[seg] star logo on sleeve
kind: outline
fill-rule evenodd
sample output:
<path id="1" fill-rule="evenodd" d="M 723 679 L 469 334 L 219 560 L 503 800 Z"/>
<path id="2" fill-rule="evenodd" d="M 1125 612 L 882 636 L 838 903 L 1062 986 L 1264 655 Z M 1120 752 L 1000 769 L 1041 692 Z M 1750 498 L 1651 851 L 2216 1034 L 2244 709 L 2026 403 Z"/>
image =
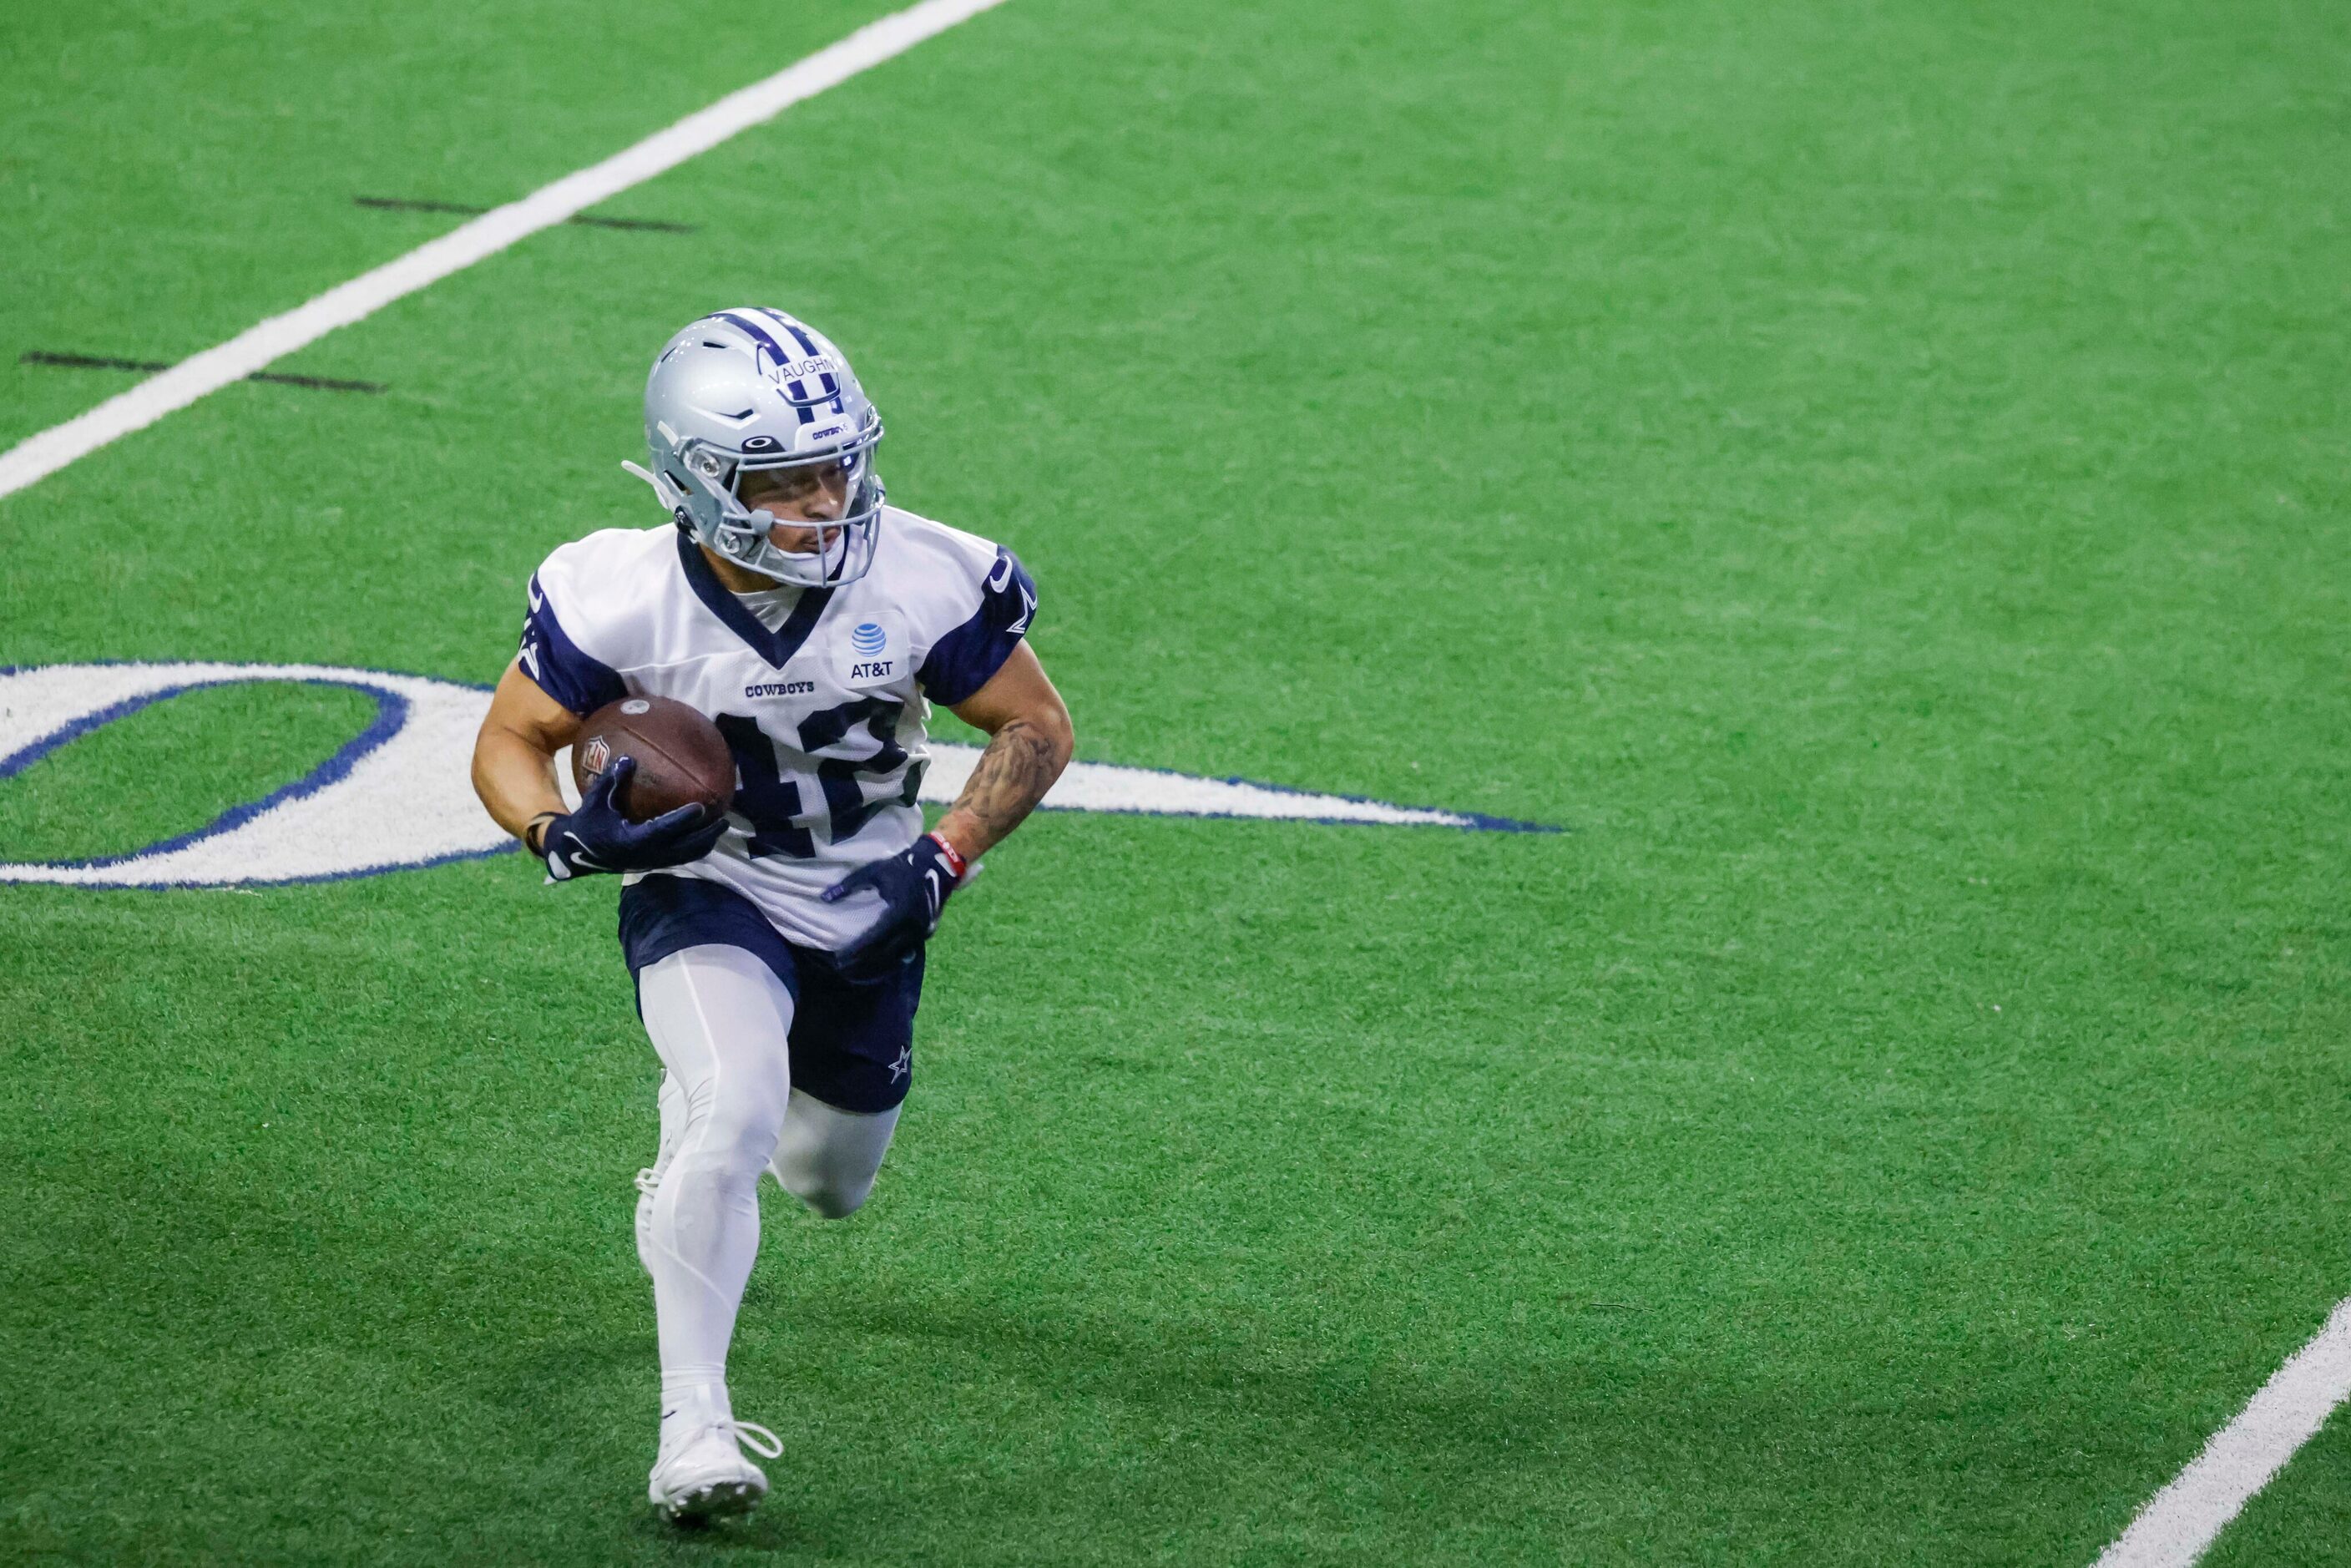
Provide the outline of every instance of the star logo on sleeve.
<path id="1" fill-rule="evenodd" d="M 911 1046 L 903 1046 L 896 1058 L 889 1066 L 890 1081 L 894 1083 L 907 1077 L 911 1069 Z"/>

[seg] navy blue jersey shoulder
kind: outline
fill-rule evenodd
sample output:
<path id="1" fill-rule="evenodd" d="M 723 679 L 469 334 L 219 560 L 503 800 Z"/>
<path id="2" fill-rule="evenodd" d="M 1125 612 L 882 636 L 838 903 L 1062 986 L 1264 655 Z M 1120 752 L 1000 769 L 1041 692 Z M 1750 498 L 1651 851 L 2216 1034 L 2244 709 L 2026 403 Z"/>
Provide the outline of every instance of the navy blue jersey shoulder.
<path id="1" fill-rule="evenodd" d="M 583 716 L 625 695 L 625 688 L 615 670 L 582 652 L 564 630 L 534 574 L 528 588 L 529 605 L 521 637 L 518 658 L 526 674 L 549 696 L 571 713 Z"/>
<path id="2" fill-rule="evenodd" d="M 951 707 L 973 695 L 998 672 L 1029 629 L 1039 599 L 1034 582 L 1014 554 L 999 547 L 997 559 L 983 584 L 980 606 L 968 620 L 935 642 L 916 677 L 930 699 Z"/>

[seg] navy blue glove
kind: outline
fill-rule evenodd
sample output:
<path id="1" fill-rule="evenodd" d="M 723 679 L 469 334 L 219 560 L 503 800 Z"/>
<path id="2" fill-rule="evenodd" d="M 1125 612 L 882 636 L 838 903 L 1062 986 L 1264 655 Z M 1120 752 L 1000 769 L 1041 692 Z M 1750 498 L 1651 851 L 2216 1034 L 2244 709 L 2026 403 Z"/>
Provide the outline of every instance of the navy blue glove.
<path id="1" fill-rule="evenodd" d="M 870 888 L 879 895 L 883 908 L 875 924 L 835 956 L 839 972 L 852 979 L 877 978 L 908 959 L 935 930 L 946 901 L 964 877 L 965 859 L 936 834 L 925 834 L 904 852 L 861 866 L 820 895 L 825 903 L 837 903 L 861 889 Z"/>
<path id="2" fill-rule="evenodd" d="M 613 799 L 635 769 L 635 759 L 624 756 L 590 781 L 579 808 L 569 814 L 549 816 L 534 850 L 544 859 L 550 880 L 561 881 L 590 873 L 657 870 L 686 863 L 707 854 L 726 831 L 723 814 L 708 819 L 704 805 L 691 802 L 644 823 L 630 822 Z"/>

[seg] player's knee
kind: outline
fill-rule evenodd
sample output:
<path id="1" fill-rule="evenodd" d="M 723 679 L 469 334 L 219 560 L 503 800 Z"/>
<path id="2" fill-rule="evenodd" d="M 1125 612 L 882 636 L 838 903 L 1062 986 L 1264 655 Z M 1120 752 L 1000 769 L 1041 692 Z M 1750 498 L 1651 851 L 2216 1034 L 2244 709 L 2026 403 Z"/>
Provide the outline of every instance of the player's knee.
<path id="1" fill-rule="evenodd" d="M 728 1086 L 728 1092 L 714 1095 L 694 1106 L 679 1146 L 702 1155 L 701 1162 L 755 1177 L 772 1157 L 779 1141 L 785 1114 L 787 1087 L 779 1086 L 769 1092 L 755 1082 Z"/>
<path id="2" fill-rule="evenodd" d="M 895 1109 L 872 1114 L 839 1111 L 808 1095 L 796 1093 L 774 1164 L 775 1172 L 782 1186 L 815 1215 L 830 1219 L 844 1218 L 857 1211 L 870 1197 L 896 1120 Z"/>
<path id="3" fill-rule="evenodd" d="M 829 1176 L 804 1182 L 793 1188 L 794 1194 L 810 1210 L 824 1219 L 841 1219 L 848 1218 L 862 1207 L 870 1196 L 874 1183 L 873 1176 L 869 1175 L 861 1179 L 842 1179 Z"/>
<path id="4" fill-rule="evenodd" d="M 826 1219 L 843 1219 L 861 1208 L 872 1192 L 879 1164 L 856 1157 L 841 1157 L 847 1151 L 813 1145 L 789 1143 L 778 1154 L 774 1168 L 780 1184 L 813 1213 Z"/>

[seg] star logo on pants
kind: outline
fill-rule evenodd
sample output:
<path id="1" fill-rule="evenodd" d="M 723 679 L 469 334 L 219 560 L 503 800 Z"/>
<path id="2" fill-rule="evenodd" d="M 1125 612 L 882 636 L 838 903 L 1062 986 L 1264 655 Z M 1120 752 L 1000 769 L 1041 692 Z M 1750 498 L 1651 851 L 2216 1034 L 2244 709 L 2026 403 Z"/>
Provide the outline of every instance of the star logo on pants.
<path id="1" fill-rule="evenodd" d="M 909 1075 L 911 1065 L 911 1046 L 903 1046 L 897 1057 L 889 1066 L 890 1081 L 894 1083 Z"/>

